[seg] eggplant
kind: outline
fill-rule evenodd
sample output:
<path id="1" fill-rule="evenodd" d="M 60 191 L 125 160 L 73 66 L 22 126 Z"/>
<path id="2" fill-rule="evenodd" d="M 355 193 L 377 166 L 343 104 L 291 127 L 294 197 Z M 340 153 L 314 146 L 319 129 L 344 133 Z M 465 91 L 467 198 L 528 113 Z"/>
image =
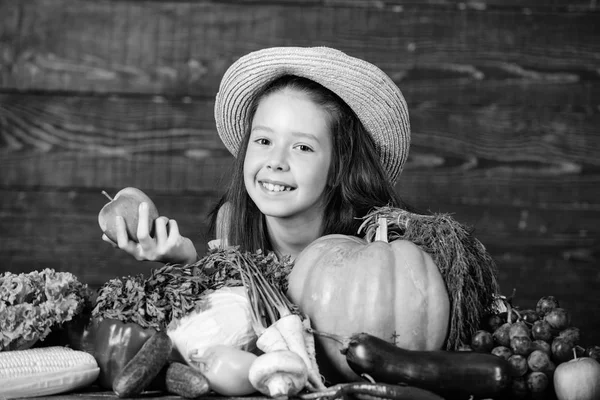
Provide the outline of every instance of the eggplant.
<path id="1" fill-rule="evenodd" d="M 468 351 L 446 351 L 442 350 L 424 351 L 409 350 L 398 347 L 392 343 L 367 333 L 358 333 L 351 336 L 342 350 L 351 369 L 360 376 L 367 375 L 377 382 L 408 385 L 428 390 L 447 398 L 501 398 L 507 395 L 511 385 L 510 365 L 506 360 L 493 354 Z"/>

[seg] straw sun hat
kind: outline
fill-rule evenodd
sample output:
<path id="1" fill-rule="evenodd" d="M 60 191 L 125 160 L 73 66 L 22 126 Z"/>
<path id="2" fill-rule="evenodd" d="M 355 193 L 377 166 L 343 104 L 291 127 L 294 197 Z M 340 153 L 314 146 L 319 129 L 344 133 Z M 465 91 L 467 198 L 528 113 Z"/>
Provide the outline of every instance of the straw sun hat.
<path id="1" fill-rule="evenodd" d="M 387 74 L 373 64 L 328 47 L 275 47 L 252 52 L 238 59 L 225 73 L 216 97 L 215 110 L 216 127 L 225 146 L 233 155 L 237 155 L 244 133 L 244 124 L 249 107 L 255 94 L 266 84 L 284 75 L 295 75 L 313 80 L 335 93 L 348 104 L 374 139 L 383 166 L 393 184 L 400 174 L 409 152 L 410 138 L 409 116 L 406 103 L 400 90 Z"/>

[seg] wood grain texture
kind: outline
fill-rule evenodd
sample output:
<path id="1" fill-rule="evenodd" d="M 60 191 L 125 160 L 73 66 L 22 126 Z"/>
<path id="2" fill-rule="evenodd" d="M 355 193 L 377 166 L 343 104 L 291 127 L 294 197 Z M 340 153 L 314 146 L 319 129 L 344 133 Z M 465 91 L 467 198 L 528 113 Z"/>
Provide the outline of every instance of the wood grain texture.
<path id="1" fill-rule="evenodd" d="M 89 387 L 83 388 L 75 392 L 70 392 L 44 396 L 35 397 L 40 400 L 84 400 L 91 399 L 104 400 L 121 399 L 113 391 L 104 389 L 94 385 Z M 166 393 L 159 391 L 149 391 L 144 391 L 141 397 L 148 400 L 182 400 L 181 396 Z M 233 400 L 237 397 L 227 397 L 219 395 L 212 394 L 201 397 L 206 400 Z M 269 397 L 256 393 L 243 397 L 247 400 L 268 400 Z"/>
<path id="2" fill-rule="evenodd" d="M 5 186 L 92 187 L 116 188 L 133 185 L 152 190 L 211 190 L 225 183 L 221 179 L 228 172 L 232 159 L 219 140 L 212 119 L 213 100 L 163 99 L 157 102 L 154 96 L 113 98 L 104 96 L 88 97 L 24 94 L 0 95 L 0 119 L 2 126 L 2 152 L 0 184 Z M 596 154 L 600 141 L 597 129 L 600 123 L 600 113 L 584 111 L 593 103 L 586 99 L 569 103 L 541 106 L 534 102 L 497 104 L 487 103 L 470 105 L 430 102 L 412 102 L 409 97 L 413 137 L 409 159 L 399 183 L 399 192 L 410 201 L 427 204 L 431 199 L 443 198 L 452 203 L 525 205 L 553 209 L 600 209 L 595 188 L 600 184 L 599 163 Z M 502 89 L 504 93 L 512 92 L 516 97 L 521 88 L 506 82 Z M 479 84 L 480 96 L 487 97 L 497 88 L 493 83 L 489 89 Z M 443 85 L 436 94 L 427 89 L 434 99 L 450 97 Z M 425 97 L 416 93 L 414 98 Z"/>
<path id="3" fill-rule="evenodd" d="M 212 117 L 213 101 L 169 101 L 151 96 L 123 98 L 103 97 L 83 97 L 64 95 L 32 95 L 10 94 L 0 96 L 0 121 L 3 158 L 0 162 L 3 172 L 0 179 L 0 185 L 66 187 L 102 187 L 112 189 L 135 184 L 142 188 L 164 190 L 188 190 L 193 191 L 213 189 L 218 182 L 216 178 L 229 168 L 232 158 L 218 139 Z"/>
<path id="4" fill-rule="evenodd" d="M 594 1 L 421 1 L 334 0 L 222 1 L 23 0 L 19 2 L 0 1 L 0 271 L 23 272 L 47 267 L 74 272 L 94 288 L 117 275 L 146 273 L 158 263 L 139 263 L 101 241 L 96 217 L 105 200 L 100 190 L 113 193 L 126 186 L 140 187 L 154 199 L 161 213 L 177 220 L 183 233 L 192 239 L 202 254 L 207 239 L 207 214 L 224 190 L 232 158 L 216 136 L 212 106 L 220 78 L 231 62 L 249 51 L 276 45 L 329 45 L 378 64 L 401 88 L 409 105 L 413 135 L 409 159 L 396 189 L 406 201 L 424 210 L 447 213 L 472 228 L 497 262 L 502 292 L 517 291 L 516 304 L 533 307 L 540 296 L 554 294 L 573 314 L 573 321 L 582 329 L 585 340 L 599 345 L 600 331 L 600 160 L 600 14 Z"/>
<path id="5" fill-rule="evenodd" d="M 391 76 L 399 80 L 413 68 L 426 68 L 440 75 L 461 73 L 465 79 L 479 80 L 490 70 L 532 80 L 569 81 L 580 79 L 582 75 L 598 76 L 597 67 L 600 61 L 600 44 L 597 39 L 599 14 L 595 12 L 562 12 L 542 11 L 528 12 L 495 10 L 447 9 L 443 7 L 412 7 L 395 11 L 381 8 L 338 6 L 309 7 L 275 2 L 262 6 L 245 3 L 103 1 L 28 0 L 0 5 L 0 39 L 4 48 L 1 86 L 6 89 L 144 93 L 213 94 L 226 67 L 241 55 L 264 47 L 282 45 L 330 45 L 377 64 Z"/>
<path id="6" fill-rule="evenodd" d="M 405 7 L 435 7 L 439 9 L 461 10 L 470 9 L 484 11 L 495 8 L 512 11 L 519 10 L 549 10 L 572 11 L 596 11 L 599 7 L 595 1 L 579 0 L 478 0 L 463 1 L 459 0 L 210 0 L 214 3 L 221 3 L 245 5 L 271 5 L 276 4 L 290 6 L 311 6 L 320 7 L 325 6 L 388 9 L 401 9 Z M 169 0 L 173 2 L 187 3 L 191 0 Z M 164 1 L 162 0 L 149 0 L 153 1 Z"/>

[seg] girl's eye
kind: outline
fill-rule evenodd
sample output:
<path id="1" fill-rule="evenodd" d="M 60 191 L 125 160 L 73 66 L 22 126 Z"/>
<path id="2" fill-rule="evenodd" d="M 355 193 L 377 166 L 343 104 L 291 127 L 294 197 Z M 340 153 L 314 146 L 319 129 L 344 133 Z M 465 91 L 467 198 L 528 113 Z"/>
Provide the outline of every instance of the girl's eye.
<path id="1" fill-rule="evenodd" d="M 264 138 L 260 138 L 255 140 L 255 143 L 262 145 L 269 145 L 270 143 L 270 141 L 268 139 Z"/>
<path id="2" fill-rule="evenodd" d="M 305 152 L 312 152 L 313 150 L 312 148 L 306 145 L 298 145 L 297 147 L 300 151 Z"/>

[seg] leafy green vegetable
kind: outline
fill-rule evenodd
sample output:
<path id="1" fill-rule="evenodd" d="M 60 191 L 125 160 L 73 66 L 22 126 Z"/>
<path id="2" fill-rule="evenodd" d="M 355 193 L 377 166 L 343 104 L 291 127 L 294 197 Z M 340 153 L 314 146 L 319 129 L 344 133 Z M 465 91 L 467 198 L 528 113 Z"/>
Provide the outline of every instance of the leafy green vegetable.
<path id="1" fill-rule="evenodd" d="M 54 329 L 59 327 L 63 324 L 90 312 L 91 306 L 91 297 L 87 285 L 83 284 L 72 274 L 68 272 L 57 272 L 51 268 L 45 270 L 18 274 L 6 272 L 0 275 L 0 326 L 0 351 L 24 348 L 31 345 L 39 340 L 44 340 Z"/>
<path id="2" fill-rule="evenodd" d="M 223 249 L 214 249 L 194 264 L 167 264 L 160 268 L 153 270 L 147 278 L 142 275 L 121 277 L 110 280 L 100 288 L 92 316 L 98 319 L 110 318 L 128 322 L 134 322 L 144 327 L 151 327 L 162 330 L 174 319 L 183 317 L 192 311 L 202 309 L 204 295 L 223 287 L 242 286 L 239 263 L 241 253 L 236 246 Z M 287 257 L 280 260 L 274 253 L 265 254 L 261 251 L 243 253 L 244 257 L 252 261 L 269 282 L 285 291 L 287 287 L 287 277 L 292 267 L 291 259 Z"/>

